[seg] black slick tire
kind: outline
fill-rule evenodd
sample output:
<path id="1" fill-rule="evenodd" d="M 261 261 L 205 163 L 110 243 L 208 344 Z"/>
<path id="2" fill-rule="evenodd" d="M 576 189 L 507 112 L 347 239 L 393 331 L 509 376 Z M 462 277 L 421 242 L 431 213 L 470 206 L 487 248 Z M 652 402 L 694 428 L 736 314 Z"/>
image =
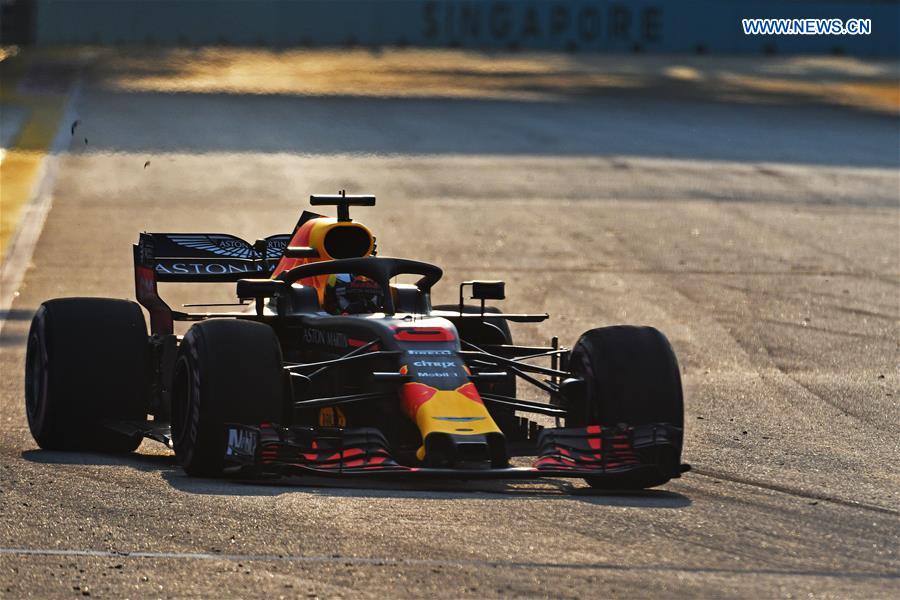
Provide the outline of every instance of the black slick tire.
<path id="1" fill-rule="evenodd" d="M 275 333 L 268 325 L 246 320 L 218 319 L 194 324 L 183 338 L 177 357 L 173 385 L 173 413 L 172 430 L 175 453 L 178 461 L 190 476 L 221 477 L 227 442 L 227 422 L 255 426 L 265 422 L 279 422 L 282 415 L 285 391 L 281 348 Z"/>
<path id="2" fill-rule="evenodd" d="M 25 391 L 26 412 L 31 433 L 41 448 L 56 450 L 90 450 L 112 452 L 131 452 L 141 443 L 141 437 L 125 434 L 107 427 L 105 423 L 119 421 L 146 421 L 147 412 L 149 352 L 146 325 L 139 304 L 125 300 L 92 298 L 65 298 L 47 301 L 40 306 L 32 320 L 26 352 Z"/>
<path id="3" fill-rule="evenodd" d="M 566 423 L 569 427 L 595 424 L 610 427 L 622 424 L 636 426 L 657 423 L 666 423 L 683 430 L 684 421 L 683 394 L 679 368 L 676 357 L 666 337 L 653 327 L 613 326 L 590 330 L 582 335 L 572 350 L 569 366 L 573 374 L 585 380 L 585 392 L 583 398 L 567 407 L 569 414 Z M 679 433 L 671 453 L 663 458 L 659 474 L 614 482 L 626 488 L 644 488 L 662 484 L 679 471 L 683 436 Z M 610 479 L 586 479 L 594 487 L 608 487 Z"/>

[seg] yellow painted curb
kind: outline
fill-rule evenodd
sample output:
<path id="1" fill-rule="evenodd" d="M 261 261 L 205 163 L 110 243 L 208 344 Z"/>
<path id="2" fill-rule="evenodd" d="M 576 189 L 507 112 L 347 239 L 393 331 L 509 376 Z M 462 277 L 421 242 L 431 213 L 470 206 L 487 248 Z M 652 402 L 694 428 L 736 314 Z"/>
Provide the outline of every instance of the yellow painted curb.
<path id="1" fill-rule="evenodd" d="M 15 69 L 15 74 L 0 80 L 0 100 L 4 105 L 24 108 L 28 114 L 18 136 L 0 159 L 0 223 L 0 262 L 5 257 L 8 246 L 16 230 L 23 208 L 29 201 L 35 191 L 41 164 L 55 137 L 65 110 L 66 94 L 19 94 L 16 89 L 23 69 Z"/>

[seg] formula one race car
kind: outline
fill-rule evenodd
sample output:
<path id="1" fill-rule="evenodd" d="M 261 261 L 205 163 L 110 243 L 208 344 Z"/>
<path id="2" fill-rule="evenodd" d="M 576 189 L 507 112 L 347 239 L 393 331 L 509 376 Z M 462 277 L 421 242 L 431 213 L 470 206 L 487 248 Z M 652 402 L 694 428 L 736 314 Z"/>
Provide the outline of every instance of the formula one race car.
<path id="1" fill-rule="evenodd" d="M 337 219 L 305 211 L 291 234 L 270 236 L 253 244 L 225 234 L 143 233 L 134 248 L 136 298 L 150 316 L 150 336 L 140 306 L 132 301 L 91 298 L 54 299 L 41 304 L 33 319 L 27 346 L 25 397 L 30 430 L 41 448 L 132 452 L 144 437 L 169 445 L 188 474 L 197 476 L 307 474 L 342 476 L 497 478 L 578 477 L 599 488 L 636 489 L 660 485 L 690 468 L 680 462 L 683 433 L 683 400 L 678 363 L 665 336 L 651 327 L 618 326 L 593 329 L 583 334 L 571 350 L 559 346 L 555 337 L 547 347 L 513 345 L 508 323 L 543 321 L 547 314 L 503 314 L 484 302 L 506 297 L 502 281 L 463 281 L 458 305 L 431 306 L 430 291 L 442 276 L 441 268 L 424 262 L 376 256 L 373 233 L 349 216 L 350 205 L 374 206 L 375 197 L 340 195 L 311 197 L 311 205 L 335 205 Z M 189 313 L 172 310 L 158 295 L 157 282 L 235 282 L 240 312 Z M 516 397 L 519 380 L 546 393 L 546 403 Z M 174 321 L 194 322 L 183 337 L 174 334 Z M 395 282 L 402 275 L 416 276 L 415 284 Z M 464 304 L 466 289 L 477 304 Z M 545 426 L 536 422 L 531 415 L 544 415 Z"/>

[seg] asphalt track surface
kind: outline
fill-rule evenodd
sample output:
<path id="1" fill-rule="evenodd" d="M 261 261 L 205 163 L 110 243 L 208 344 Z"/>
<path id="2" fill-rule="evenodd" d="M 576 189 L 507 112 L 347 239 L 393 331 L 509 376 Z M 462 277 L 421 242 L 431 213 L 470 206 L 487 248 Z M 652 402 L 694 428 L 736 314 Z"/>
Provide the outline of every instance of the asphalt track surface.
<path id="1" fill-rule="evenodd" d="M 83 132 L 59 158 L 51 210 L 2 333 L 0 464 L 0 595 L 21 596 L 485 597 L 512 596 L 896 597 L 900 592 L 900 437 L 898 324 L 900 320 L 900 167 L 897 114 L 794 96 L 702 93 L 674 82 L 573 91 L 566 82 L 542 82 L 539 95 L 446 93 L 368 95 L 347 75 L 348 93 L 247 93 L 205 82 L 199 89 L 135 89 L 102 69 L 85 73 L 77 109 Z M 653 324 L 668 335 L 680 359 L 687 400 L 685 458 L 695 470 L 659 489 L 637 494 L 594 494 L 580 482 L 508 483 L 344 484 L 317 480 L 259 484 L 187 478 L 164 448 L 147 442 L 131 457 L 41 451 L 29 435 L 23 410 L 22 373 L 25 337 L 31 314 L 43 299 L 65 296 L 133 297 L 130 245 L 141 231 L 224 231 L 251 239 L 289 230 L 309 193 L 341 190 L 378 195 L 379 207 L 353 213 L 377 234 L 380 253 L 435 262 L 446 269 L 436 300 L 453 301 L 458 281 L 473 277 L 506 279 L 508 312 L 549 311 L 550 321 L 513 329 L 518 341 L 539 343 L 556 334 L 569 345 L 587 328 L 619 323 Z M 227 286 L 190 290 L 165 287 L 171 303 L 231 300 Z M 483 78 L 503 88 L 503 72 Z"/>

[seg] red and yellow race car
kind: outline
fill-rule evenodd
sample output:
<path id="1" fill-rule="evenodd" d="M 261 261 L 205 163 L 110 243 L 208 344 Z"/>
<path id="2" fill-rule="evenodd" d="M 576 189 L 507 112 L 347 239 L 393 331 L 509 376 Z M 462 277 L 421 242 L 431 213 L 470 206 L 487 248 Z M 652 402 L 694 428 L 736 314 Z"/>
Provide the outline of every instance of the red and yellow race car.
<path id="1" fill-rule="evenodd" d="M 304 211 L 293 232 L 250 242 L 222 233 L 143 233 L 134 248 L 136 301 L 69 297 L 43 302 L 33 318 L 27 346 L 25 400 L 31 432 L 41 448 L 132 452 L 146 436 L 172 447 L 185 472 L 197 476 L 311 474 L 346 477 L 397 477 L 499 478 L 578 477 L 599 488 L 636 489 L 660 485 L 682 474 L 683 396 L 677 360 L 665 335 L 650 327 L 618 326 L 589 330 L 568 350 L 554 339 L 546 346 L 514 345 L 509 323 L 543 321 L 547 314 L 504 314 L 485 302 L 505 299 L 502 281 L 462 281 L 457 305 L 431 306 L 430 293 L 443 274 L 438 266 L 418 261 L 377 256 L 374 235 L 349 215 L 351 205 L 374 206 L 375 197 L 342 194 L 310 197 L 312 206 L 335 205 L 337 218 Z M 240 311 L 233 312 L 185 312 L 173 310 L 158 294 L 158 282 L 235 282 Z M 533 385 L 547 400 L 524 399 L 518 392 L 522 384 Z M 175 321 L 192 323 L 184 336 L 175 335 Z M 140 304 L 149 312 L 149 333 Z M 404 274 L 416 283 L 397 283 Z"/>

